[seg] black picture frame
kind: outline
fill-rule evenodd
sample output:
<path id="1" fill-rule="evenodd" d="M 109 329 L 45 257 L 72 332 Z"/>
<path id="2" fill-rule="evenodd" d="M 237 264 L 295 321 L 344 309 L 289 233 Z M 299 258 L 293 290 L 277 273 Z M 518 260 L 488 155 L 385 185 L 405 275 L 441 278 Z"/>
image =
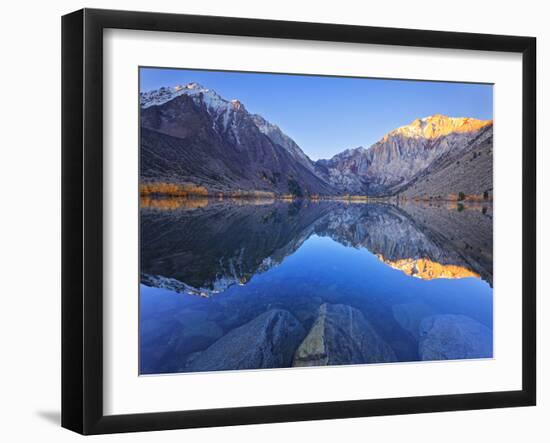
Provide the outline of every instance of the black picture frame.
<path id="1" fill-rule="evenodd" d="M 158 13 L 83 9 L 64 16 L 62 20 L 62 426 L 82 434 L 94 434 L 327 419 L 536 405 L 536 397 L 536 38 L 526 37 L 386 28 Z M 299 404 L 291 404 L 122 415 L 103 415 L 103 301 L 102 294 L 103 274 L 103 122 L 103 31 L 108 28 L 307 40 L 508 52 L 522 54 L 523 73 L 522 124 L 523 182 L 522 230 L 522 390 L 493 392 Z"/>

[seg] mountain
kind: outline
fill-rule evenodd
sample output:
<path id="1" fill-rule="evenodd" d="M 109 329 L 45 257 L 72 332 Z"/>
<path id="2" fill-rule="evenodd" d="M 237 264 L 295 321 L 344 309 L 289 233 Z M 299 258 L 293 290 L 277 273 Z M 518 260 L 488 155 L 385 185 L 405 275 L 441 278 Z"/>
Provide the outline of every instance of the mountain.
<path id="1" fill-rule="evenodd" d="M 292 156 L 296 160 L 300 162 L 305 166 L 312 171 L 315 171 L 315 164 L 311 160 L 292 139 L 288 136 L 276 125 L 267 121 L 261 116 L 257 114 L 253 114 L 252 119 L 262 133 L 269 137 L 272 141 L 286 149 Z"/>
<path id="2" fill-rule="evenodd" d="M 333 196 L 346 194 L 376 196 L 400 196 L 406 199 L 492 199 L 492 160 L 493 128 L 492 121 L 461 117 L 449 117 L 438 114 L 416 120 L 390 132 L 372 146 L 348 149 L 327 160 L 312 161 L 295 142 L 276 125 L 257 114 L 249 113 L 241 101 L 224 99 L 214 91 L 195 83 L 166 88 L 140 93 L 141 114 L 141 182 L 145 184 L 157 183 L 192 184 L 206 189 L 209 194 L 271 196 L 289 194 L 300 196 L 316 195 Z"/>
<path id="3" fill-rule="evenodd" d="M 184 86 L 165 88 L 140 94 L 141 116 L 141 179 L 143 183 L 152 182 L 191 183 L 206 187 L 210 193 L 232 194 L 240 192 L 306 195 L 320 194 L 333 195 L 339 192 L 319 176 L 313 163 L 294 142 L 276 126 L 257 115 L 250 114 L 239 100 L 225 100 L 214 91 L 195 83 Z"/>
<path id="4" fill-rule="evenodd" d="M 368 149 L 361 147 L 347 150 L 328 160 L 320 160 L 316 162 L 317 169 L 327 182 L 347 193 L 354 194 L 381 195 L 393 195 L 401 192 L 410 196 L 445 196 L 465 191 L 462 185 L 466 183 L 472 183 L 467 193 L 481 194 L 492 188 L 492 161 L 487 161 L 479 168 L 464 167 L 459 169 L 448 168 L 453 163 L 462 159 L 463 167 L 470 152 L 475 152 L 492 148 L 492 121 L 486 121 L 469 118 L 456 118 L 438 115 L 415 120 L 410 124 L 393 130 Z M 455 177 L 455 186 L 449 186 L 449 180 L 439 180 L 440 185 L 436 186 L 427 185 L 432 173 L 438 173 L 442 178 L 449 174 Z M 481 175 L 486 179 L 482 182 L 478 179 L 471 181 L 471 175 Z M 410 191 L 409 187 L 416 183 L 416 191 Z M 489 160 L 489 156 L 484 157 Z"/>
<path id="5" fill-rule="evenodd" d="M 464 144 L 463 148 L 448 153 L 439 157 L 427 168 L 419 173 L 402 188 L 396 192 L 405 198 L 412 199 L 418 198 L 423 199 L 433 198 L 438 199 L 454 199 L 462 192 L 466 199 L 492 199 L 493 193 L 493 125 L 487 125 L 477 132 L 476 137 Z"/>

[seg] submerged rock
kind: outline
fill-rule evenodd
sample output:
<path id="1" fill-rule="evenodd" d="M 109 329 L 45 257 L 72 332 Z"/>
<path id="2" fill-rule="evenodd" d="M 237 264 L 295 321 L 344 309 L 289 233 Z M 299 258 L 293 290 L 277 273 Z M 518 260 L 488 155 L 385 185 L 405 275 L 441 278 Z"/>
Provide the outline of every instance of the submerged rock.
<path id="1" fill-rule="evenodd" d="M 294 355 L 293 366 L 315 366 L 388 362 L 396 361 L 396 355 L 392 349 L 377 333 L 359 310 L 347 305 L 325 303 L 320 307 L 318 316 L 307 336 L 301 344 Z"/>
<path id="2" fill-rule="evenodd" d="M 426 303 L 420 302 L 412 302 L 408 303 L 399 304 L 392 306 L 393 316 L 402 328 L 411 333 L 411 334 L 415 339 L 419 339 L 419 330 L 421 321 L 426 317 L 434 314 L 434 312 Z"/>
<path id="3" fill-rule="evenodd" d="M 427 317 L 420 324 L 419 332 L 420 336 L 419 349 L 419 355 L 422 360 L 437 360 L 479 358 L 491 358 L 493 354 L 493 343 L 492 330 L 467 316 L 446 314 Z"/>
<path id="4" fill-rule="evenodd" d="M 186 372 L 247 369 L 289 367 L 291 364 L 294 351 L 305 335 L 305 330 L 299 322 L 290 312 L 280 309 L 272 309 L 260 315 L 251 321 L 229 332 L 214 343 L 204 351 L 196 355 L 185 369 Z"/>

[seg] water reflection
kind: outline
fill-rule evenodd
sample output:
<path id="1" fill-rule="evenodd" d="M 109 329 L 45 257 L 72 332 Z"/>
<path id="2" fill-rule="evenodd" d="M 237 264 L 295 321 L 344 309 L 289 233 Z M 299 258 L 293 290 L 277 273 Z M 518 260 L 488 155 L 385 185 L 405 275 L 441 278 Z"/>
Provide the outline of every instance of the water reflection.
<path id="1" fill-rule="evenodd" d="M 466 205 L 459 211 L 456 205 L 422 203 L 401 205 L 294 200 L 290 202 L 241 200 L 156 201 L 149 199 L 141 203 L 141 369 L 143 373 L 152 373 L 343 364 L 485 357 L 492 357 L 492 206 Z"/>
<path id="2" fill-rule="evenodd" d="M 193 198 L 180 197 L 166 198 L 157 198 L 149 196 L 140 196 L 140 207 L 146 209 L 169 210 L 174 210 L 182 208 L 185 209 L 192 209 L 201 208 L 207 206 L 210 201 L 206 198 L 201 198 L 197 197 Z"/>

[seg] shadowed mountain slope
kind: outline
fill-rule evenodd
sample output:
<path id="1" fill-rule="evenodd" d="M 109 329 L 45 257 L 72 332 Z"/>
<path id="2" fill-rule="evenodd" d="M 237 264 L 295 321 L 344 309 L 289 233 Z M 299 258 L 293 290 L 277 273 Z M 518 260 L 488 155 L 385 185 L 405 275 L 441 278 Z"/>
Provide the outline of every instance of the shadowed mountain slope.
<path id="1" fill-rule="evenodd" d="M 152 104 L 141 109 L 141 182 L 166 181 L 180 183 L 189 182 L 206 187 L 211 192 L 260 191 L 303 196 L 315 194 L 332 195 L 338 192 L 316 174 L 309 158 L 279 132 L 273 130 L 275 142 L 257 126 L 258 117 L 250 114 L 240 102 L 224 100 L 212 91 L 197 86 L 189 89 L 196 94 L 190 95 L 182 94 L 160 104 Z"/>

